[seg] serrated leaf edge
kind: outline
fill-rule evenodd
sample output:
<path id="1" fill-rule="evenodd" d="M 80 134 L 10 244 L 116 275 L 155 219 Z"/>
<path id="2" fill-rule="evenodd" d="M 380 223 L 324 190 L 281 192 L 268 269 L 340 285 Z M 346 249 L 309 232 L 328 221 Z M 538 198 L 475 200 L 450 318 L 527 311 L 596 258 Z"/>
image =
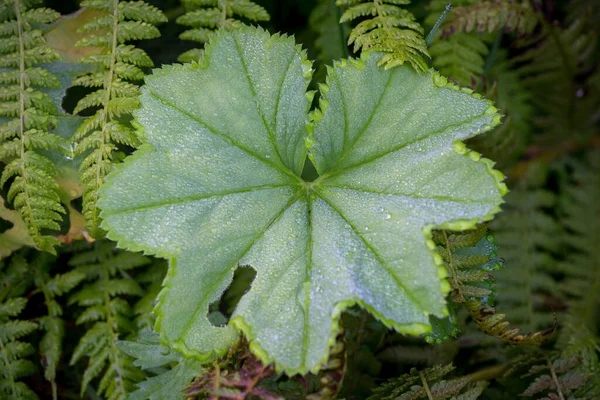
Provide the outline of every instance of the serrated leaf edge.
<path id="1" fill-rule="evenodd" d="M 359 299 L 339 301 L 331 312 L 332 323 L 328 344 L 329 349 L 335 344 L 335 340 L 341 329 L 340 318 L 343 311 L 357 304 L 368 311 L 385 325 L 401 333 L 417 335 L 430 331 L 432 326 L 418 323 L 410 324 L 400 324 L 385 318 L 373 308 Z M 424 226 L 423 231 L 427 245 L 431 251 L 434 262 L 438 269 L 442 294 L 446 297 L 451 289 L 440 254 L 436 252 L 431 233 L 433 229 L 465 230 L 474 228 L 477 223 L 491 220 L 497 212 L 501 211 L 499 204 L 486 215 L 479 218 L 453 220 L 438 226 L 431 224 Z M 489 131 L 501 123 L 501 116 L 492 101 L 468 88 L 464 88 L 450 81 L 432 68 L 425 73 L 430 73 L 435 85 L 466 93 L 477 99 L 486 101 L 489 105 L 484 114 L 493 115 L 491 123 L 472 133 L 470 137 Z M 501 197 L 509 191 L 503 181 L 505 177 L 501 172 L 493 168 L 494 162 L 467 148 L 462 140 L 455 140 L 452 147 L 455 152 L 485 165 L 486 172 L 493 177 Z M 250 350 L 266 365 L 277 361 L 254 340 L 256 337 L 242 316 L 236 316 L 226 325 L 243 332 L 250 343 Z M 305 141 L 308 157 L 315 164 L 314 157 L 310 151 L 314 141 L 314 126 L 322 117 L 327 105 L 325 94 L 329 89 L 327 83 L 320 85 L 321 98 L 319 102 L 319 107 L 309 113 L 307 123 L 307 134 Z M 152 250 L 125 240 L 111 231 L 101 210 L 102 226 L 107 232 L 107 238 L 117 242 L 117 247 L 165 258 L 171 261 L 179 255 L 157 250 Z M 203 354 L 191 350 L 180 340 L 166 342 L 163 332 L 160 332 L 161 343 L 167 344 L 188 357 L 195 357 L 204 361 L 225 354 L 226 349 L 213 349 L 211 353 Z M 116 166 L 113 172 L 107 176 L 104 187 L 112 180 L 126 164 L 146 155 L 147 152 L 154 152 L 154 146 L 149 143 L 144 143 L 122 163 Z M 364 63 L 370 56 L 376 56 L 381 53 L 363 52 L 359 58 L 351 58 L 334 61 L 334 65 L 343 68 L 347 67 L 348 63 L 360 69 L 364 68 Z M 326 351 L 321 360 L 313 369 L 307 370 L 303 368 L 293 369 L 280 368 L 275 364 L 277 372 L 284 372 L 291 376 L 295 374 L 316 373 L 329 360 L 329 351 Z M 203 56 L 197 63 L 192 61 L 191 65 L 204 69 L 209 67 L 214 44 L 214 38 L 207 45 Z M 295 40 L 293 36 L 278 34 L 273 35 L 259 26 L 256 30 L 258 34 L 272 39 Z M 153 70 L 153 75 L 145 77 L 149 79 L 163 74 L 169 70 L 182 68 L 191 64 L 177 64 Z M 168 288 L 168 280 L 176 271 L 171 265 L 163 283 L 163 289 Z M 306 61 L 306 51 L 299 45 L 294 43 L 296 48 L 301 50 L 302 62 Z M 157 316 L 156 326 L 160 326 L 162 314 L 155 308 L 154 312 Z M 225 31 L 218 31 L 215 38 L 233 33 Z M 143 130 L 139 124 L 135 124 L 138 130 L 138 135 L 143 138 Z M 157 308 L 160 303 L 161 295 L 166 292 L 162 289 L 157 299 Z M 249 31 L 252 27 L 243 27 L 242 30 Z M 102 209 L 100 199 L 98 208 Z M 446 308 L 444 315 L 448 313 Z"/>

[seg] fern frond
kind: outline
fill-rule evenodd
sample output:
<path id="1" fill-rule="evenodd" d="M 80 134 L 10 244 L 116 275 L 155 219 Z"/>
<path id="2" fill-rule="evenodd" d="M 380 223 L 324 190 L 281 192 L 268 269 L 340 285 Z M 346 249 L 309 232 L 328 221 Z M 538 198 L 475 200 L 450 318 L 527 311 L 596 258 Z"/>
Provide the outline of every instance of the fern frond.
<path id="1" fill-rule="evenodd" d="M 591 150 L 580 160 L 569 160 L 566 165 L 571 172 L 561 180 L 560 220 L 567 231 L 563 237 L 568 249 L 566 259 L 560 264 L 560 268 L 566 275 L 560 286 L 564 294 L 568 296 L 569 310 L 557 345 L 565 356 L 573 356 L 581 358 L 581 369 L 591 377 L 577 398 L 597 398 L 600 394 L 600 338 L 597 333 L 600 328 L 599 320 L 600 300 L 600 262 L 596 249 L 597 244 L 600 239 L 600 226 L 588 223 L 594 215 L 600 215 L 600 153 Z"/>
<path id="2" fill-rule="evenodd" d="M 135 322 L 138 331 L 148 330 L 152 331 L 155 321 L 153 310 L 156 304 L 156 299 L 162 287 L 162 283 L 167 271 L 167 264 L 165 260 L 155 259 L 151 265 L 143 272 L 136 276 L 136 281 L 144 287 L 144 295 L 134 304 L 134 312 L 136 316 Z"/>
<path id="3" fill-rule="evenodd" d="M 484 224 L 473 230 L 452 233 L 452 243 L 446 231 L 436 231 L 432 237 L 438 246 L 437 251 L 442 258 L 442 263 L 448 271 L 450 284 L 454 290 L 449 298 L 456 304 L 463 303 L 468 300 L 473 301 L 477 300 L 486 303 L 493 303 L 494 292 L 492 290 L 492 277 L 489 272 L 499 269 L 503 264 L 496 256 L 497 247 L 493 236 L 487 234 L 487 226 Z"/>
<path id="4" fill-rule="evenodd" d="M 431 56 L 433 66 L 444 75 L 449 77 L 462 86 L 476 87 L 484 74 L 485 59 L 489 53 L 488 46 L 482 37 L 476 33 L 457 32 L 455 35 L 442 35 L 437 32 L 428 49 Z M 424 23 L 429 27 L 433 26 L 440 16 L 446 9 L 447 1 L 434 0 L 428 5 L 429 14 Z M 473 1 L 467 0 L 465 1 L 454 2 L 454 6 L 470 5 Z"/>
<path id="5" fill-rule="evenodd" d="M 522 396 L 532 396 L 544 393 L 548 398 L 553 399 L 565 398 L 564 396 L 569 396 L 566 398 L 588 399 L 587 397 L 574 396 L 586 383 L 589 377 L 586 373 L 577 368 L 581 361 L 576 357 L 561 357 L 553 361 L 547 359 L 545 364 L 532 366 L 527 374 L 523 375 L 522 378 L 534 375 L 538 375 L 535 379 L 522 394 Z M 539 374 L 543 372 L 547 372 L 540 375 Z"/>
<path id="6" fill-rule="evenodd" d="M 269 21 L 270 18 L 266 10 L 261 6 L 249 0 L 181 0 L 187 12 L 177 19 L 176 23 L 192 28 L 183 32 L 179 37 L 183 40 L 188 40 L 201 43 L 205 43 L 214 30 L 222 28 L 225 29 L 236 29 L 240 27 L 243 20 L 256 21 Z M 180 55 L 177 59 L 181 62 L 186 62 L 197 61 L 202 53 L 202 49 L 194 48 Z"/>
<path id="7" fill-rule="evenodd" d="M 468 301 L 474 301 L 492 305 L 495 298 L 494 283 L 493 276 L 489 273 L 502 267 L 503 260 L 496 257 L 497 248 L 494 237 L 488 233 L 487 224 L 480 224 L 475 229 L 457 232 L 438 230 L 432 231 L 432 239 L 437 248 L 437 252 L 441 259 L 441 264 L 445 267 L 452 290 L 449 297 L 449 316 L 445 318 L 430 316 L 432 331 L 425 335 L 426 341 L 432 343 L 441 343 L 452 337 L 456 337 L 459 332 L 457 313 L 458 306 Z"/>
<path id="8" fill-rule="evenodd" d="M 547 167 L 540 163 L 532 163 L 527 171 L 527 175 L 507 194 L 503 213 L 489 225 L 502 251 L 501 255 L 506 260 L 506 267 L 495 274 L 498 293 L 498 303 L 500 308 L 510 309 L 511 320 L 530 331 L 541 329 L 553 324 L 554 319 L 548 299 L 558 297 L 560 299 L 558 284 L 552 274 L 556 269 L 557 264 L 552 254 L 560 248 L 561 227 L 553 216 L 545 210 L 554 208 L 558 200 L 554 193 L 546 189 Z"/>
<path id="9" fill-rule="evenodd" d="M 590 219 L 600 214 L 600 153 L 596 151 L 589 151 L 583 161 L 569 160 L 567 165 L 574 172 L 562 182 L 561 196 L 559 200 L 561 221 L 566 230 L 563 240 L 570 250 L 560 268 L 567 275 L 561 283 L 561 290 L 571 299 L 572 307 L 576 307 L 579 313 L 583 313 L 584 318 L 597 325 L 596 319 L 598 306 L 600 305 L 600 264 L 596 248 L 600 235 L 600 226 L 594 223 L 590 224 Z"/>
<path id="10" fill-rule="evenodd" d="M 314 43 L 318 50 L 318 59 L 317 70 L 314 76 L 315 81 L 320 81 L 317 76 L 325 77 L 325 70 L 324 65 L 331 65 L 332 61 L 348 57 L 347 41 L 349 28 L 347 23 L 339 23 L 341 12 L 340 7 L 335 6 L 335 0 L 319 0 L 309 16 L 309 27 L 318 34 Z"/>
<path id="11" fill-rule="evenodd" d="M 377 64 L 387 69 L 401 65 L 407 62 L 417 71 L 423 71 L 428 68 L 425 59 L 429 57 L 421 25 L 416 21 L 414 15 L 408 11 L 399 7 L 400 4 L 409 4 L 409 1 L 386 0 L 379 0 L 362 2 L 351 0 L 339 0 L 335 2 L 339 6 L 349 6 L 341 16 L 340 23 L 348 22 L 366 17 L 353 28 L 348 39 L 348 45 L 354 44 L 354 51 L 372 51 L 386 53 Z"/>
<path id="12" fill-rule="evenodd" d="M 45 69 L 34 65 L 59 59 L 58 53 L 46 45 L 42 31 L 32 28 L 32 24 L 48 23 L 56 19 L 59 14 L 49 9 L 27 9 L 28 3 L 15 0 L 9 0 L 5 15 L 8 19 L 0 23 L 0 67 L 7 68 L 0 75 L 0 117 L 7 117 L 8 121 L 0 125 L 0 162 L 7 164 L 0 176 L 0 186 L 4 186 L 12 179 L 8 191 L 7 199 L 20 214 L 28 227 L 29 233 L 38 248 L 55 254 L 54 247 L 59 243 L 58 239 L 47 234 L 46 230 L 59 230 L 64 212 L 58 194 L 58 185 L 54 182 L 55 168 L 52 162 L 42 155 L 40 149 L 57 149 L 58 137 L 49 133 L 58 123 L 54 115 L 57 111 L 52 99 L 39 89 L 61 87 L 58 79 Z"/>
<path id="13" fill-rule="evenodd" d="M 57 298 L 69 292 L 82 281 L 85 277 L 83 273 L 76 271 L 70 271 L 63 274 L 58 274 L 50 276 L 48 257 L 40 254 L 32 264 L 32 271 L 34 284 L 37 288 L 43 294 L 47 310 L 47 314 L 39 319 L 40 328 L 46 332 L 40 342 L 40 353 L 43 358 L 44 372 L 44 378 L 51 383 L 53 399 L 58 399 L 57 386 L 55 381 L 57 368 L 62 352 L 62 344 L 65 332 L 64 321 L 61 317 L 63 311 L 62 307 Z"/>
<path id="14" fill-rule="evenodd" d="M 499 168 L 510 165 L 520 157 L 524 151 L 526 144 L 530 141 L 533 110 L 531 93 L 522 83 L 519 72 L 507 58 L 506 51 L 498 50 L 487 61 L 491 67 L 485 77 L 490 86 L 486 93 L 486 97 L 494 100 L 505 116 L 502 124 L 491 131 L 469 140 L 469 147 L 487 156 L 496 161 Z"/>
<path id="15" fill-rule="evenodd" d="M 595 75 L 589 73 L 591 65 L 595 64 L 594 56 L 599 37 L 590 29 L 597 22 L 584 19 L 574 21 L 564 29 L 546 23 L 542 33 L 525 52 L 513 60 L 519 71 L 523 84 L 532 94 L 532 103 L 542 112 L 534 121 L 540 130 L 538 142 L 547 142 L 557 137 L 569 137 L 582 141 L 591 137 L 597 133 L 597 122 L 596 111 L 600 106 L 600 101 L 597 68 Z"/>
<path id="16" fill-rule="evenodd" d="M 89 327 L 75 348 L 69 364 L 74 365 L 85 356 L 90 358 L 82 378 L 81 395 L 85 392 L 87 385 L 97 377 L 102 376 L 97 385 L 98 394 L 104 393 L 107 398 L 122 399 L 133 389 L 133 383 L 143 379 L 143 375 L 133 366 L 130 358 L 120 352 L 116 344 L 119 338 L 134 332 L 133 312 L 126 298 L 130 296 L 138 297 L 142 295 L 142 290 L 135 280 L 128 275 L 128 271 L 149 264 L 149 259 L 140 254 L 114 250 L 113 244 L 97 240 L 90 251 L 74 255 L 69 262 L 76 272 L 84 275 L 88 283 L 80 290 L 70 296 L 69 303 L 85 307 L 77 319 L 78 326 L 84 324 Z"/>
<path id="17" fill-rule="evenodd" d="M 470 377 L 461 377 L 450 380 L 441 379 L 456 368 L 451 364 L 446 365 L 439 365 L 419 371 L 412 367 L 410 373 L 391 379 L 377 388 L 373 390 L 373 395 L 368 400 L 418 399 L 428 399 L 432 400 L 453 398 L 458 399 L 477 399 L 488 384 L 487 382 L 481 382 L 471 383 Z"/>
<path id="18" fill-rule="evenodd" d="M 434 40 L 429 48 L 429 53 L 433 61 L 433 66 L 444 75 L 450 77 L 460 85 L 465 86 L 475 87 L 480 80 L 484 73 L 485 58 L 488 53 L 488 48 L 484 41 L 478 36 L 466 33 L 458 33 L 447 38 Z"/>
<path id="19" fill-rule="evenodd" d="M 99 88 L 78 101 L 73 113 L 79 113 L 85 110 L 93 110 L 94 114 L 86 119 L 75 133 L 73 140 L 78 142 L 75 151 L 76 155 L 84 154 L 85 159 L 80 168 L 80 182 L 84 186 L 83 197 L 83 214 L 86 220 L 86 228 L 93 237 L 102 237 L 102 232 L 99 226 L 99 211 L 96 205 L 97 193 L 114 162 L 113 154 L 117 147 L 115 143 L 122 143 L 135 148 L 140 143 L 130 123 L 131 113 L 138 105 L 137 97 L 140 86 L 135 82 L 142 79 L 145 73 L 139 68 L 152 66 L 152 62 L 145 51 L 124 43 L 131 40 L 152 39 L 161 35 L 154 24 L 166 22 L 166 18 L 160 10 L 142 1 L 90 0 L 82 2 L 82 6 L 104 13 L 86 24 L 80 29 L 93 34 L 82 39 L 76 45 L 80 47 L 101 47 L 102 53 L 84 56 L 80 62 L 97 66 L 98 70 L 81 76 L 75 80 L 74 85 Z"/>
<path id="20" fill-rule="evenodd" d="M 2 290 L 0 294 L 0 397 L 9 399 L 38 399 L 37 395 L 19 379 L 34 374 L 37 368 L 31 361 L 25 358 L 35 353 L 32 344 L 20 341 L 20 340 L 38 328 L 37 324 L 31 321 L 15 319 L 24 309 L 28 300 L 24 297 L 15 297 L 22 294 L 22 290 L 19 290 L 17 280 L 22 279 L 27 267 L 27 263 L 22 257 L 14 255 L 9 266 L 4 272 L 4 266 L 0 261 L 0 276 L 2 284 Z"/>
<path id="21" fill-rule="evenodd" d="M 543 331 L 531 332 L 523 335 L 520 328 L 510 328 L 510 324 L 506 319 L 506 315 L 497 313 L 494 308 L 476 301 L 467 301 L 465 305 L 471 316 L 481 330 L 488 335 L 496 337 L 505 342 L 522 345 L 535 344 L 539 344 L 545 341 L 555 332 L 557 325 L 557 320 L 555 319 L 551 327 Z"/>
<path id="22" fill-rule="evenodd" d="M 493 0 L 480 2 L 464 7 L 455 7 L 447 23 L 444 24 L 442 36 L 448 36 L 460 32 L 493 32 L 498 30 L 502 30 L 506 32 L 515 32 L 521 35 L 532 33 L 538 24 L 539 18 L 536 13 L 532 8 L 529 2 L 520 2 L 512 0 Z"/>

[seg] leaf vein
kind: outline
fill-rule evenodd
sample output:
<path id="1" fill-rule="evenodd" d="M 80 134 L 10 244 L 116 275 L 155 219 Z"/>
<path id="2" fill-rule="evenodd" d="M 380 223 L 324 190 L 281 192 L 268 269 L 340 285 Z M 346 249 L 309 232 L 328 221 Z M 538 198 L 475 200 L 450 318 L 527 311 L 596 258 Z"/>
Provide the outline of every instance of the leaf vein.
<path id="1" fill-rule="evenodd" d="M 442 135 L 447 131 L 451 130 L 456 127 L 475 122 L 483 116 L 478 115 L 468 120 L 451 125 L 446 126 L 442 129 L 427 134 L 409 142 L 400 144 L 381 154 L 377 154 L 359 163 L 338 169 L 327 174 L 329 177 L 349 170 L 363 166 L 398 151 L 427 139 L 431 139 L 433 137 Z M 423 158 L 430 155 L 434 151 L 429 152 L 422 157 Z M 460 142 L 469 138 L 466 137 L 456 141 Z M 437 150 L 441 150 L 444 148 L 440 146 Z"/>
<path id="2" fill-rule="evenodd" d="M 401 197 L 405 197 L 410 199 L 419 200 L 430 200 L 449 201 L 466 204 L 472 204 L 476 203 L 487 204 L 497 204 L 491 198 L 489 202 L 481 201 L 475 201 L 467 199 L 461 198 L 455 198 L 444 196 L 420 196 L 413 194 L 396 193 L 392 192 L 379 191 L 372 189 L 368 189 L 360 187 L 354 187 L 346 185 L 326 184 L 326 181 L 322 183 L 322 187 L 323 186 L 345 190 L 351 190 L 359 192 L 376 194 L 381 195 L 388 195 Z"/>
<path id="3" fill-rule="evenodd" d="M 149 91 L 150 95 L 160 101 L 164 104 L 179 112 L 192 120 L 205 127 L 208 131 L 231 145 L 236 147 L 259 160 L 265 164 L 270 166 L 278 171 L 290 176 L 297 178 L 295 174 L 285 168 L 282 168 L 271 160 L 253 151 L 240 143 L 235 141 L 224 133 L 220 132 L 215 128 L 211 126 L 194 115 L 185 110 L 181 109 L 171 102 L 163 98 L 152 91 Z"/>
<path id="4" fill-rule="evenodd" d="M 411 301 L 422 310 L 427 310 L 418 300 L 405 286 L 394 271 L 388 266 L 384 259 L 375 248 L 359 231 L 339 209 L 330 201 L 324 196 L 318 196 L 325 201 L 351 228 L 354 233 L 356 234 L 386 271 L 394 280 L 396 284 L 400 287 Z"/>
<path id="5" fill-rule="evenodd" d="M 343 154 L 331 170 L 333 170 L 339 165 L 340 165 L 347 156 L 352 153 L 352 151 L 360 138 L 365 132 L 370 125 L 373 120 L 373 118 L 382 101 L 391 81 L 392 74 L 388 74 L 387 80 L 382 90 L 379 98 L 367 120 L 347 149 L 345 149 Z M 346 108 L 344 104 L 344 116 L 346 122 L 347 120 Z M 340 95 L 342 92 L 343 85 L 339 84 L 340 88 Z M 336 73 L 336 77 L 339 83 L 339 79 Z M 346 135 L 346 132 L 343 134 Z M 345 126 L 345 130 L 347 129 Z"/>
<path id="6" fill-rule="evenodd" d="M 247 248 L 242 251 L 233 265 L 228 268 L 223 268 L 223 273 L 219 275 L 219 282 L 221 282 L 226 275 L 231 272 L 231 270 L 235 265 L 236 269 L 239 263 L 254 246 L 265 234 L 269 229 L 293 204 L 300 196 L 300 193 L 295 193 L 286 204 L 286 205 L 279 210 L 263 229 L 259 230 L 254 239 Z M 199 303 L 193 313 L 193 315 L 182 330 L 182 336 L 187 335 L 193 324 L 198 319 L 198 315 L 205 303 L 206 298 L 210 295 L 214 293 L 214 291 L 207 290 Z"/>
<path id="7" fill-rule="evenodd" d="M 275 141 L 274 134 L 270 128 L 261 110 L 254 84 L 251 79 L 251 75 L 244 60 L 244 56 L 240 45 L 236 36 L 233 37 L 241 64 L 244 70 L 244 75 L 246 76 L 250 89 L 255 100 L 258 115 L 259 115 L 267 132 L 269 137 L 269 141 L 282 164 L 285 165 Z"/>
<path id="8" fill-rule="evenodd" d="M 267 190 L 281 187 L 290 186 L 289 182 L 284 184 L 272 185 L 257 186 L 234 191 L 216 193 L 204 194 L 176 199 L 169 199 L 162 201 L 141 206 L 120 209 L 112 212 L 110 215 L 116 215 L 133 211 L 141 211 L 153 208 L 157 208 L 165 206 L 180 204 L 187 202 L 190 202 L 217 197 L 224 197 L 230 195 L 252 192 L 254 191 Z"/>

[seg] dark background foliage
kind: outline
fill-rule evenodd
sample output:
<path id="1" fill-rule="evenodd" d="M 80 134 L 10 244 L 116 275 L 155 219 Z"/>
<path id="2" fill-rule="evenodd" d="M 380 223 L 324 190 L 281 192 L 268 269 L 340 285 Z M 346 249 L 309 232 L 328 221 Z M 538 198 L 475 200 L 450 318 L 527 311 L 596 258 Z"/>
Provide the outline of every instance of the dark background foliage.
<path id="1" fill-rule="evenodd" d="M 521 2 L 508 0 L 458 1 L 428 48 L 432 58 L 425 61 L 463 86 L 469 86 L 494 100 L 505 116 L 502 127 L 472 140 L 468 145 L 498 163 L 510 189 L 503 212 L 489 226 L 463 235 L 438 232 L 435 240 L 448 268 L 456 270 L 457 275 L 478 277 L 452 280 L 452 321 L 434 321 L 435 333 L 425 338 L 406 337 L 390 331 L 358 307 L 343 314 L 343 330 L 328 366 L 318 376 L 290 377 L 277 375 L 270 366 L 262 366 L 241 341 L 222 362 L 203 366 L 169 353 L 164 363 L 141 371 L 138 352 L 128 348 L 117 349 L 112 339 L 138 341 L 153 323 L 150 311 L 166 269 L 164 261 L 118 250 L 108 241 L 65 240 L 54 257 L 27 247 L 1 260 L 1 301 L 27 301 L 0 310 L 0 334 L 9 336 L 10 329 L 23 329 L 23 348 L 10 354 L 21 363 L 22 381 L 41 398 L 101 398 L 110 380 L 127 381 L 126 391 L 136 390 L 134 384 L 175 370 L 183 377 L 187 395 L 209 398 L 266 398 L 410 398 L 505 399 L 509 398 L 600 399 L 600 251 L 600 135 L 599 2 L 590 0 Z M 354 55 L 353 48 L 342 48 L 338 39 L 326 34 L 327 18 L 316 16 L 317 7 L 334 7 L 334 1 L 258 0 L 272 18 L 259 24 L 270 31 L 293 34 L 316 63 L 316 80 L 324 77 L 322 65 L 344 54 Z M 178 55 L 198 45 L 178 38 L 185 28 L 174 21 L 186 12 L 178 0 L 148 1 L 166 14 L 168 22 L 159 26 L 160 38 L 130 42 L 148 53 L 156 66 L 177 62 Z M 215 318 L 227 318 L 253 278 L 252 270 L 240 270 L 220 303 L 213 306 Z M 436 0 L 405 5 L 428 34 L 447 3 Z M 104 286 L 118 287 L 109 296 L 118 329 L 109 329 L 94 296 Z M 44 5 L 66 15 L 79 10 L 78 1 L 45 0 Z M 68 90 L 63 105 L 71 113 L 80 99 L 92 91 L 75 86 Z M 109 366 L 119 366 L 118 372 L 92 371 L 105 350 Z M 0 235 L 17 223 L 0 213 Z M 356 22 L 332 27 L 346 37 Z M 163 381 L 148 382 L 148 391 L 174 381 L 171 376 Z M 61 224 L 61 234 L 66 236 L 74 214 Z M 81 212 L 81 200 L 75 195 L 70 204 Z M 149 335 L 144 343 L 157 348 L 156 338 Z M 8 379 L 9 361 L 5 356 L 4 379 Z M 108 332 L 120 332 L 118 338 L 106 339 Z M 131 149 L 124 145 L 117 149 L 125 155 Z M 9 189 L 2 187 L 0 193 L 5 199 Z M 107 339 L 105 348 L 93 347 Z M 64 325 L 52 325 L 60 318 Z"/>

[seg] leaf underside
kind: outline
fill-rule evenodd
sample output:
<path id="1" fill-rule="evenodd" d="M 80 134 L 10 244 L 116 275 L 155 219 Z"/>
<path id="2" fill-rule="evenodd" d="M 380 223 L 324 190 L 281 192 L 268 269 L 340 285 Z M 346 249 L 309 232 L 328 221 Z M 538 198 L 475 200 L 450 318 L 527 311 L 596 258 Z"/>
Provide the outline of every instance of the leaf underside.
<path id="1" fill-rule="evenodd" d="M 219 33 L 208 46 L 199 64 L 165 66 L 147 78 L 136 117 L 143 145 L 109 176 L 98 201 L 109 237 L 130 250 L 141 250 L 172 260 L 155 312 L 161 339 L 186 355 L 206 359 L 224 354 L 241 329 L 249 339 L 253 350 L 265 363 L 274 361 L 278 370 L 292 374 L 319 370 L 338 331 L 338 318 L 343 309 L 357 303 L 400 332 L 416 334 L 429 330 L 428 314 L 444 315 L 448 286 L 440 259 L 432 252 L 429 231 L 434 227 L 465 229 L 497 212 L 505 188 L 491 163 L 466 150 L 459 141 L 491 128 L 500 120 L 491 103 L 448 83 L 433 71 L 419 75 L 406 66 L 385 71 L 377 67 L 378 55 L 365 55 L 362 59 L 342 62 L 329 69 L 320 109 L 308 116 L 311 95 L 305 92 L 312 73 L 304 52 L 290 38 L 249 28 Z M 238 265 L 250 265 L 258 272 L 249 292 L 242 297 L 227 327 L 214 327 L 207 318 L 209 305 L 221 297 Z M 305 182 L 299 177 L 308 155 L 321 175 L 313 182 Z"/>

